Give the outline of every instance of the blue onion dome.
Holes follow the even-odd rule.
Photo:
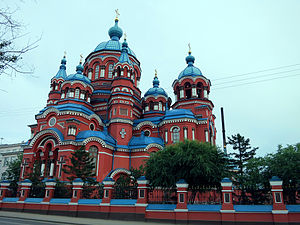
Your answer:
[[[155,96],[160,95],[166,96],[164,97],[168,98],[168,96],[164,89],[159,87],[159,83],[160,83],[157,77],[157,73],[155,73],[155,76],[153,82],[153,88],[151,88],[145,93],[144,97],[146,97],[151,95]]]
[[[72,74],[67,77],[67,80],[74,81],[76,80],[84,82],[90,85],[91,83],[90,79],[84,75],[83,74],[83,70],[84,68],[82,64],[82,62],[81,60],[79,64],[76,68],[76,74]]]
[[[115,25],[109,29],[108,33],[111,39],[112,40],[116,40],[116,41],[120,40],[121,36],[122,38],[123,33],[122,29],[118,26],[118,19],[115,19]]]
[[[189,54],[186,58],[186,63],[189,65],[179,74],[178,79],[181,79],[182,77],[189,76],[195,77],[196,76],[203,76],[201,70],[198,68],[194,66],[195,57],[191,55],[191,53],[189,50]]]
[[[109,29],[108,33],[110,37],[110,40],[108,41],[102,42],[95,48],[93,52],[95,52],[105,50],[122,51],[123,45],[124,44],[126,47],[127,42],[125,43],[121,44],[119,41],[123,34],[123,33],[122,29],[118,26],[118,20],[116,17],[115,21],[115,25]],[[136,57],[135,53],[127,46],[127,48],[128,54],[133,56]]]
[[[65,54],[62,60],[61,59],[61,64],[59,68],[59,71],[57,73],[52,79],[57,78],[55,79],[63,78],[61,79],[66,79],[67,76],[66,71],[66,61],[67,63],[66,59],[66,55]]]

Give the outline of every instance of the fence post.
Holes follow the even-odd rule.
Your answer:
[[[188,198],[187,194],[188,186],[189,186],[187,182],[183,179],[181,179],[176,183],[177,191],[177,203],[175,211],[188,211],[187,208],[187,202]]]
[[[106,177],[103,181],[104,187],[104,193],[103,198],[101,204],[102,205],[110,205],[110,203],[112,196],[112,192],[114,188],[115,181],[111,178],[110,177]]]
[[[145,206],[147,205],[148,201],[148,190],[149,182],[146,178],[145,176],[142,176],[137,179],[138,187],[138,197],[136,205]]]
[[[24,202],[25,199],[28,198],[31,186],[32,186],[32,182],[28,179],[24,179],[26,180],[20,182],[20,197],[18,201],[19,202]]]
[[[233,203],[233,198],[232,181],[228,178],[223,178],[221,182],[222,190],[222,209],[220,210],[234,210]]]
[[[43,202],[50,202],[51,198],[55,197],[54,196],[54,194],[56,182],[54,179],[49,179],[45,181],[45,196],[43,200]]]
[[[72,194],[71,203],[77,203],[80,198],[81,198],[83,186],[84,184],[83,180],[81,178],[77,178],[72,182],[73,186],[73,190],[72,188],[73,193]]]
[[[3,199],[3,198],[7,197],[8,193],[8,188],[10,184],[10,181],[6,180],[2,180],[4,181],[1,181],[0,186],[0,203]]]

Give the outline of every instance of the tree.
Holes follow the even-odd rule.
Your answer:
[[[21,166],[22,161],[23,157],[23,154],[19,154],[17,158],[9,163],[8,166],[7,170],[3,173],[3,179],[5,179],[10,181],[10,185],[9,188],[13,190],[14,194],[12,195],[16,195],[18,187],[18,182],[20,178]]]
[[[32,73],[32,69],[28,70],[24,70],[21,62],[22,56],[29,51],[37,47],[37,43],[40,39],[36,40],[32,42],[28,42],[22,45],[21,47],[17,46],[17,41],[25,35],[21,33],[22,24],[17,21],[13,19],[14,12],[8,8],[0,8],[0,75],[4,73],[7,74],[11,74],[12,72],[21,73]]]
[[[175,187],[176,183],[179,179],[185,179],[189,185],[190,188],[196,187],[200,185],[219,185],[221,180],[228,175],[228,161],[224,154],[217,147],[207,143],[196,141],[185,140],[184,142],[180,142],[176,144],[165,147],[164,150],[151,154],[150,158],[146,161],[145,168],[146,177],[149,179],[152,186],[169,187]]]
[[[70,181],[74,180],[76,178],[80,178],[85,182],[91,183],[95,183],[95,181],[93,178],[95,175],[94,171],[95,165],[92,158],[89,157],[89,153],[85,151],[85,146],[82,146],[81,148],[77,150],[72,153],[71,161],[71,165],[67,165],[67,168],[62,170],[71,176],[67,177]]]
[[[229,141],[228,142],[229,145],[232,145],[233,150],[238,152],[231,153],[230,156],[234,156],[231,160],[232,165],[237,167],[237,171],[235,175],[236,180],[241,184],[244,182],[244,173],[245,167],[248,161],[252,159],[255,155],[258,148],[252,148],[250,144],[250,139],[248,138],[246,139],[238,133],[238,134],[228,137]]]
[[[300,201],[300,143],[294,145],[289,145],[286,147],[279,145],[276,153],[267,155],[266,158],[268,166],[269,177],[276,176],[280,177],[283,181],[283,185],[284,197],[285,195],[291,204],[296,203],[297,197]],[[296,191],[299,194],[296,197]]]

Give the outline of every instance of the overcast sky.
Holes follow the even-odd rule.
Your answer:
[[[8,6],[14,9],[18,8],[14,17],[25,25],[23,32],[28,34],[19,40],[19,45],[41,38],[37,48],[24,55],[23,62],[28,66],[35,66],[33,75],[0,76],[0,88],[6,91],[0,91],[0,137],[4,138],[2,143],[12,143],[29,140],[30,130],[27,125],[35,123],[35,114],[45,107],[49,91],[50,79],[57,73],[63,53],[67,51],[67,74],[74,73],[82,53],[85,58],[101,42],[109,40],[108,29],[114,25],[115,9],[120,9],[119,25],[127,35],[127,42],[141,63],[142,73],[140,88],[144,94],[152,85],[155,69],[157,69],[161,87],[165,89],[174,102],[172,83],[186,66],[185,58],[188,51],[188,43],[191,43],[192,55],[196,58],[195,64],[212,83],[210,98],[215,105],[214,112],[216,119],[218,145],[222,146],[222,138],[220,114],[220,107],[224,107],[226,131],[227,136],[238,133],[250,138],[252,146],[259,147],[258,154],[263,155],[276,151],[278,144],[294,144],[300,141],[300,101],[300,32],[299,28],[300,14],[300,1],[283,0],[215,1],[181,1],[177,0],[163,1],[102,1],[98,0],[80,1],[72,0],[30,1],[1,1],[2,7]]]

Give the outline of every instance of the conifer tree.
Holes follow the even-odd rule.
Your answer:
[[[89,157],[89,153],[85,151],[85,146],[82,146],[81,148],[77,150],[72,153],[71,162],[71,164],[67,166],[67,168],[62,170],[67,174],[71,176],[67,177],[70,181],[74,180],[76,178],[81,178],[84,182],[93,183],[95,182],[93,178],[96,175],[93,171],[95,167],[95,165],[92,158]]]

